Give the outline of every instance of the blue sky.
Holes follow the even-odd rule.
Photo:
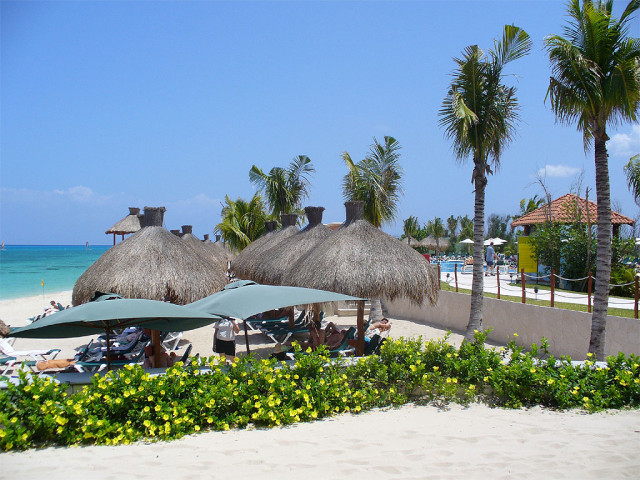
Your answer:
[[[558,125],[544,99],[550,73],[542,42],[545,35],[562,32],[565,16],[564,1],[268,2],[1,2],[1,95],[0,238],[9,244],[110,244],[104,231],[129,212],[127,206],[166,206],[165,224],[168,229],[191,223],[197,236],[212,232],[219,219],[223,196],[250,198],[254,192],[247,175],[253,163],[264,169],[287,165],[295,155],[308,154],[317,169],[306,205],[325,206],[325,222],[344,220],[341,180],[347,169],[339,155],[347,150],[355,160],[364,157],[374,137],[394,136],[403,146],[404,190],[397,222],[384,228],[392,234],[401,233],[402,219],[414,214],[422,223],[437,216],[474,214],[470,163],[457,164],[438,124],[438,112],[454,66],[452,59],[468,44],[489,48],[506,23],[524,27],[535,43],[531,54],[507,67],[518,90],[522,119],[515,142],[503,153],[501,170],[489,180],[486,192],[486,213],[512,214],[518,211],[520,199],[542,193],[535,181],[536,172],[546,168],[548,187],[555,198],[569,191],[577,173],[584,169],[583,187],[594,187],[593,153],[583,151],[581,134],[572,126]],[[609,129],[611,197],[627,216],[636,217],[639,212],[627,188],[622,167],[640,148],[640,126],[626,124]],[[640,38],[640,22],[636,22],[630,34]]]

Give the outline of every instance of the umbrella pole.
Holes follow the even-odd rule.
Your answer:
[[[295,325],[294,307],[290,307],[288,310],[288,321],[289,329],[294,329]]]
[[[106,330],[106,335],[107,363],[107,370],[109,371],[111,370],[110,353],[110,330],[108,327]]]
[[[244,319],[243,322],[244,329],[245,339],[247,354],[248,356],[250,353],[249,340],[248,336],[248,332],[246,319]]]
[[[357,334],[358,336],[356,348],[356,356],[363,356],[364,354],[365,341],[364,338],[364,300],[358,300],[357,303]]]

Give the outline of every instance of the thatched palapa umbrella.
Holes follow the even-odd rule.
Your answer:
[[[262,284],[281,285],[285,275],[292,264],[312,250],[333,233],[329,228],[322,223],[322,215],[325,207],[313,207],[309,206],[304,209],[309,223],[306,227],[294,234],[289,236],[263,253],[263,259],[257,267],[254,273],[254,280]]]
[[[297,214],[285,214],[281,215],[281,230],[268,232],[245,248],[231,263],[231,268],[239,278],[251,280],[255,280],[253,276],[263,259],[263,253],[267,250],[275,246],[288,237],[298,232],[296,225],[297,219]],[[270,224],[267,228],[274,228]],[[266,225],[271,222],[265,222],[265,227]]]
[[[277,225],[277,221],[265,221],[265,232],[262,236],[255,240],[243,249],[231,262],[231,270],[235,272],[236,276],[241,278],[245,274],[245,270],[252,255],[253,250],[254,251],[258,252],[262,245],[266,245],[275,234],[276,233]]]
[[[223,243],[221,239],[221,235],[217,234],[215,236],[217,241],[213,242],[209,239],[209,234],[205,234],[204,237],[203,244],[217,252],[219,256],[224,257],[227,261],[231,261],[235,256],[235,255],[228,246]]]
[[[261,245],[257,252],[254,250],[247,264],[245,275],[247,275],[246,279],[256,281],[260,271],[262,271],[262,266],[269,258],[269,254],[273,248],[277,247],[283,241],[299,232],[297,225],[298,214],[281,214],[281,229],[274,234],[270,239],[268,243]]]
[[[121,235],[123,241],[125,235],[137,232],[141,228],[140,209],[135,207],[129,207],[129,214],[106,231],[105,234],[113,234],[113,245],[116,245],[116,235]]]
[[[145,207],[142,229],[120,243],[110,248],[79,277],[73,289],[73,304],[78,305],[90,301],[96,291],[119,293],[126,298],[139,298],[157,300],[169,299],[172,303],[181,304],[190,303],[219,291],[226,285],[226,277],[221,269],[212,267],[195,248],[169,232],[162,227],[165,207],[155,208]]]
[[[323,242],[292,265],[288,273],[283,277],[289,285],[320,289],[363,298],[393,298],[406,297],[420,306],[425,300],[435,305],[438,295],[436,274],[422,256],[410,247],[376,228],[364,219],[364,202],[346,202],[346,221],[341,228]],[[358,343],[357,352],[361,355],[364,351],[364,341],[363,302],[358,303]]]
[[[214,268],[218,268],[226,273],[227,269],[227,261],[226,256],[220,255],[214,250],[210,248],[195,236],[192,233],[193,230],[192,225],[183,225],[182,228],[181,240],[189,244],[197,251],[208,261],[212,262],[214,264]]]

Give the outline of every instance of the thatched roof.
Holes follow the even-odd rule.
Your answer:
[[[309,222],[307,226],[298,232],[286,238],[273,247],[265,251],[262,255],[263,259],[253,273],[253,279],[263,284],[280,285],[283,279],[283,275],[287,272],[291,264],[315,248],[333,233],[328,227],[322,224],[322,214],[325,207],[306,207],[305,212]]]
[[[129,214],[106,231],[105,234],[114,234],[121,235],[133,233],[137,232],[141,227],[140,213],[140,209],[135,207],[129,207]]]
[[[189,244],[204,257],[207,261],[211,261],[215,266],[216,268],[220,268],[223,272],[227,272],[227,259],[225,255],[217,250],[209,247],[192,234],[192,225],[183,225],[182,228],[181,240]]]
[[[165,230],[162,226],[165,207],[156,208],[146,207],[142,229],[120,243],[110,248],[80,276],[73,289],[73,304],[78,305],[90,301],[96,291],[117,293],[127,298],[140,298],[158,300],[169,299],[172,303],[183,304],[192,302],[221,290],[226,284],[226,277],[221,269],[212,267],[212,263],[205,260],[191,245]]]
[[[410,237],[405,237],[404,239],[400,239],[400,241],[412,247],[418,247],[423,246],[421,242],[413,237],[409,236]]]
[[[264,236],[257,240],[265,239],[265,241],[261,241],[259,245],[254,246],[254,242],[242,251],[231,263],[232,269],[240,279],[256,280],[255,276],[261,264],[265,259],[265,252],[274,247],[287,238],[295,234],[299,231],[296,225],[298,216],[297,214],[281,214],[281,229],[275,232],[267,238]],[[238,260],[241,256],[245,256],[239,264]],[[254,247],[247,253],[249,247]]]
[[[221,240],[221,235],[217,234],[215,236],[217,241],[213,242],[209,239],[209,234],[205,234],[203,242],[208,248],[212,248],[221,255],[225,257],[227,261],[231,261],[238,254],[230,249],[230,247]]]
[[[266,245],[276,233],[277,223],[276,221],[265,221],[265,227],[266,231],[262,236],[255,240],[243,249],[232,261],[231,266],[231,270],[235,272],[238,276],[244,272],[251,258],[253,250],[254,251],[258,252],[262,245]]]
[[[364,298],[408,298],[417,304],[422,304],[426,300],[433,304],[437,301],[437,275],[421,255],[407,245],[376,228],[363,219],[364,207],[362,202],[346,202],[347,220],[344,225],[313,250],[297,261],[283,277],[288,285],[321,289]]]

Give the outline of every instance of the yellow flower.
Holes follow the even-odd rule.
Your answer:
[[[516,333],[514,333],[513,336],[517,338],[519,335]]]
[[[552,385],[555,381],[554,379],[549,379],[547,382],[548,385]]]
[[[489,379],[488,375],[487,377],[486,375],[483,379],[483,381],[487,382]]]
[[[433,368],[434,372],[439,370],[439,367],[438,366],[434,366]]]

